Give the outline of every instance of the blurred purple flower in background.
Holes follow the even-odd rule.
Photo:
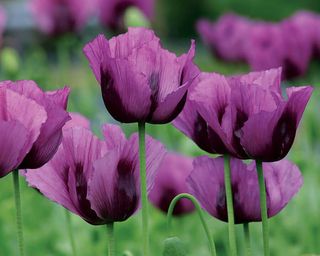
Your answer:
[[[174,125],[197,143],[203,149],[210,153],[227,154],[243,159],[254,159],[268,162],[280,160],[286,156],[293,143],[298,125],[313,89],[309,86],[299,87],[291,87],[287,89],[287,100],[282,96],[280,84],[281,80],[281,69],[274,69],[266,71],[231,77],[227,77],[214,73],[201,73],[189,95],[188,99],[191,103],[193,109],[185,108],[175,121]]]
[[[154,187],[150,193],[149,198],[150,202],[156,207],[165,213],[167,213],[170,204],[174,197],[182,193],[188,193],[189,191],[187,186],[186,179],[190,173],[192,169],[192,163],[193,159],[176,153],[167,153],[158,169]],[[181,199],[177,204],[174,209],[173,214],[177,216],[192,212],[194,208],[193,204],[187,199]]]
[[[0,83],[1,111],[1,128],[0,137],[1,144],[4,149],[0,155],[0,177],[4,176],[14,169],[31,168],[38,168],[43,165],[52,158],[61,142],[62,132],[62,127],[70,118],[65,109],[69,92],[68,88],[63,89],[51,92],[44,92],[32,81],[19,81],[17,82],[5,81]]]
[[[140,205],[140,193],[138,145],[138,137],[136,133],[127,140],[119,127],[115,125],[104,125],[102,130],[106,140],[100,140],[91,133],[91,131],[83,127],[76,121],[73,127],[64,130],[62,143],[53,159],[40,169],[34,170],[29,170],[24,174],[29,185],[37,189],[45,196],[51,200],[63,206],[81,217],[90,224],[97,225],[126,220],[137,211]],[[150,191],[154,181],[155,173],[165,153],[164,147],[158,142],[147,136],[146,144],[147,152],[146,164],[147,168],[148,191]]]
[[[224,162],[222,157],[213,159],[206,156],[195,158],[193,171],[187,179],[192,194],[197,198],[204,209],[211,215],[222,221],[228,222],[224,181]],[[236,224],[261,221],[261,216],[258,179],[255,163],[254,161],[247,165],[239,159],[231,158],[231,179],[234,202],[234,215]],[[304,182],[298,167],[287,160],[280,160],[282,161],[271,163],[264,163],[263,167],[266,186],[267,198],[268,218],[277,214],[283,209],[299,190]]]
[[[98,10],[101,23],[105,26],[113,30],[119,31],[124,29],[124,19],[123,21],[125,11],[129,7],[135,7],[139,9],[149,20],[152,20],[154,16],[154,10],[155,0],[95,0],[98,1]]]
[[[0,48],[2,44],[2,35],[4,31],[6,22],[6,14],[4,9],[0,4]]]
[[[187,91],[193,80],[198,74],[198,70],[192,61],[195,53],[195,45],[193,41],[189,52],[178,57],[174,54],[162,48],[159,38],[155,35],[153,31],[145,28],[129,28],[128,32],[108,40],[102,35],[99,36],[94,40],[85,46],[84,52],[89,61],[94,74],[101,87],[103,100],[108,111],[115,119],[121,122],[128,123],[137,122],[141,121],[150,123],[159,124],[171,122],[183,109],[187,95]]]
[[[40,29],[45,33],[53,36],[58,35],[69,32],[74,32],[79,30],[85,26],[88,19],[91,14],[95,11],[96,7],[96,0],[34,0],[30,0],[30,7],[32,12],[38,24]]]
[[[310,12],[304,11],[300,11],[279,23],[275,23],[251,20],[245,18],[231,13],[224,14],[214,23],[203,20],[198,21],[197,30],[205,44],[219,57],[228,61],[236,61],[243,60],[247,62],[253,71],[260,71],[272,68],[283,67],[283,79],[288,79],[299,76],[304,75],[306,72],[312,56],[320,56],[320,16]]]
[[[205,43],[211,50],[217,54],[217,56],[223,59],[232,61],[236,61],[244,59],[244,48],[251,25],[250,21],[240,16],[231,13],[227,13],[220,18],[214,25],[208,21],[204,20],[200,20],[197,25],[198,32]]]

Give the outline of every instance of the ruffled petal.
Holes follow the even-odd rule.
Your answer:
[[[0,120],[0,138],[2,150],[0,152],[0,178],[6,175],[10,172],[14,170],[19,164],[19,160],[21,157],[21,152],[25,145],[27,141],[28,135],[28,131],[20,122],[16,121],[10,121],[8,122]]]
[[[102,128],[102,130],[108,150],[110,150],[116,148],[122,148],[126,142],[127,141],[125,135],[122,130],[120,126],[111,124],[104,124]]]

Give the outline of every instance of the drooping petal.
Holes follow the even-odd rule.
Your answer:
[[[192,158],[191,158],[174,153],[168,153],[164,158],[158,170],[154,186],[150,193],[149,198],[152,204],[156,207],[166,213],[173,198],[181,193],[188,193],[189,191],[186,182],[186,178],[190,173],[192,169]],[[193,204],[187,200],[180,200],[177,204],[174,210],[173,214],[180,215],[188,213],[194,210]]]
[[[27,141],[28,134],[28,130],[19,122],[15,121],[8,121],[10,122],[0,120],[0,138],[2,151],[1,149],[0,154],[0,179],[6,175],[19,165],[19,159],[21,159],[21,153]]]
[[[200,202],[204,209],[213,216],[223,221],[228,221],[227,212],[224,179],[223,158],[218,158],[212,159],[206,157],[200,157],[194,160],[194,168],[187,180],[190,187],[191,191]],[[261,221],[261,217],[259,191],[258,178],[255,163],[245,164],[241,160],[233,158],[231,161],[231,176],[234,205],[234,209],[235,223],[237,224],[257,221]],[[287,160],[283,160],[275,163],[264,163],[263,168],[267,192],[267,198],[268,216],[271,217],[279,213],[299,190],[302,184],[301,174],[298,168]]]

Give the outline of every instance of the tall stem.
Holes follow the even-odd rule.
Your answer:
[[[196,209],[206,235],[209,242],[209,246],[210,250],[212,256],[216,256],[216,252],[215,243],[213,238],[210,233],[209,229],[205,221],[200,204],[198,202],[192,195],[185,193],[184,193],[177,195],[171,202],[168,210],[167,217],[167,222],[168,230],[171,234],[171,221],[173,213],[174,208],[176,204],[180,199],[184,198],[188,199],[192,202]]]
[[[70,241],[72,251],[72,255],[75,256],[77,256],[75,242],[73,234],[71,219],[71,215],[69,211],[66,208],[65,210],[66,218],[68,233]]]
[[[23,230],[22,224],[21,205],[20,193],[19,180],[19,170],[17,169],[12,172],[13,173],[13,177],[14,195],[15,199],[16,215],[17,232],[19,251],[19,255],[22,256],[24,255],[24,249]]]
[[[263,237],[264,251],[264,256],[268,256],[270,255],[269,242],[269,233],[268,220],[267,207],[266,188],[265,184],[263,171],[262,162],[257,160],[256,163],[258,175],[260,192],[260,206],[261,210],[262,226]]]
[[[148,203],[147,192],[146,171],[146,162],[145,141],[145,123],[143,122],[139,122],[138,124],[139,136],[139,147],[140,169],[140,183],[142,207],[142,218],[143,240],[143,255],[146,256],[148,255],[149,245],[148,221]]]
[[[231,256],[236,256],[237,254],[237,249],[235,231],[234,213],[232,188],[231,179],[230,157],[229,155],[224,155],[224,174],[225,190],[227,206],[228,223],[229,239],[229,244]]]
[[[244,233],[245,247],[246,252],[245,253],[246,256],[250,256],[252,255],[251,246],[250,236],[249,223],[244,223],[243,226]]]
[[[114,223],[112,222],[113,223],[109,223],[105,226],[107,226],[108,244],[108,256],[115,256],[115,247],[114,230]]]

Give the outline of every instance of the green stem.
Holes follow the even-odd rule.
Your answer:
[[[71,245],[72,252],[73,256],[77,256],[75,242],[73,234],[71,219],[71,215],[69,211],[66,208],[65,210],[66,218],[68,233]]]
[[[234,213],[233,202],[232,186],[231,181],[231,173],[230,160],[230,156],[228,155],[224,155],[224,174],[225,190],[227,206],[228,223],[229,237],[229,242],[230,252],[232,256],[236,256],[237,254],[237,249],[235,231]]]
[[[245,254],[246,256],[250,256],[252,255],[251,246],[250,232],[249,227],[249,223],[244,223],[243,225],[244,235],[245,245],[246,249],[245,247],[246,252]]]
[[[171,221],[173,213],[174,208],[176,204],[180,199],[184,198],[188,199],[192,202],[196,209],[206,235],[209,242],[209,246],[210,250],[212,256],[216,256],[216,252],[215,243],[213,238],[210,233],[209,229],[205,221],[201,207],[196,198],[191,195],[186,193],[184,193],[177,195],[171,202],[168,210],[167,217],[167,222],[168,230],[171,236]]]
[[[140,187],[141,191],[142,213],[142,218],[143,240],[143,255],[146,256],[148,255],[149,245],[148,221],[148,203],[147,192],[146,171],[146,162],[145,141],[145,123],[143,122],[139,122],[138,124],[139,136],[139,147],[140,169]]]
[[[260,206],[261,210],[262,226],[263,237],[264,251],[264,256],[268,256],[270,255],[269,242],[269,231],[268,222],[267,207],[266,188],[264,178],[262,163],[262,161],[256,161],[259,182],[260,194]]]
[[[115,256],[115,247],[114,230],[114,223],[112,222],[113,223],[109,223],[105,226],[107,226],[108,240],[108,256]]]
[[[24,255],[24,249],[23,230],[22,224],[21,205],[20,193],[19,180],[19,170],[17,169],[12,172],[13,174],[13,179],[14,193],[15,199],[16,215],[17,233],[19,249],[19,255],[22,256]]]

